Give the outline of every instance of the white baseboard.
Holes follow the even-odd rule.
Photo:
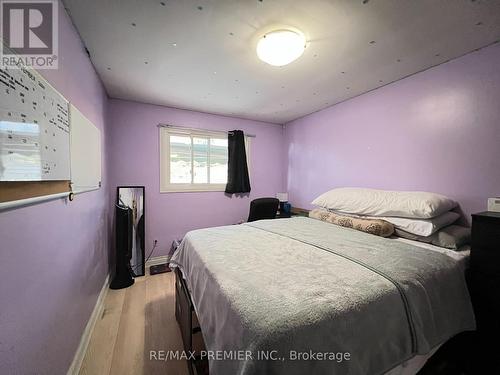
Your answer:
[[[151,258],[146,262],[146,268],[148,268],[151,266],[161,264],[168,263],[170,259],[170,256],[166,255],[162,256],[159,256]]]
[[[98,319],[102,314],[104,308],[104,304],[105,298],[109,289],[110,277],[109,274],[105,280],[91,315],[82,334],[80,342],[74,357],[71,365],[66,375],[78,375],[90,341],[90,339],[96,323]]]

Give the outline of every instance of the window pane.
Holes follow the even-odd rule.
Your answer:
[[[194,176],[193,183],[208,183],[208,138],[199,138],[193,137],[193,150]]]
[[[191,138],[188,136],[170,136],[170,183],[191,183]]]
[[[210,183],[227,183],[228,154],[228,143],[227,139],[210,138]]]

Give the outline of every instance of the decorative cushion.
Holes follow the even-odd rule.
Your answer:
[[[372,189],[356,188],[339,188],[328,191],[316,198],[312,203],[313,205],[339,212],[362,215],[375,216],[384,216],[414,218],[433,218],[451,210],[458,205],[455,201],[442,195],[428,192],[388,191]]]
[[[394,226],[386,221],[377,219],[376,220],[359,218],[340,215],[323,209],[314,209],[309,213],[309,217],[317,219],[337,225],[358,230],[361,231],[383,237],[387,237],[393,234],[394,230]]]

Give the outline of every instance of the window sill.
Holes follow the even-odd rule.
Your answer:
[[[193,187],[193,186],[186,187],[176,186],[161,187],[160,192],[161,193],[182,193],[187,192],[185,193],[200,192],[224,192],[225,190],[226,185],[224,184],[222,185],[218,185],[208,186],[206,185]]]

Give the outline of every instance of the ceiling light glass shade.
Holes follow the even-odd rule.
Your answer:
[[[274,66],[283,66],[288,64],[300,57],[303,53],[306,45],[306,41],[304,35],[288,30],[278,30],[266,34],[258,41],[257,48],[257,56],[263,61]]]

